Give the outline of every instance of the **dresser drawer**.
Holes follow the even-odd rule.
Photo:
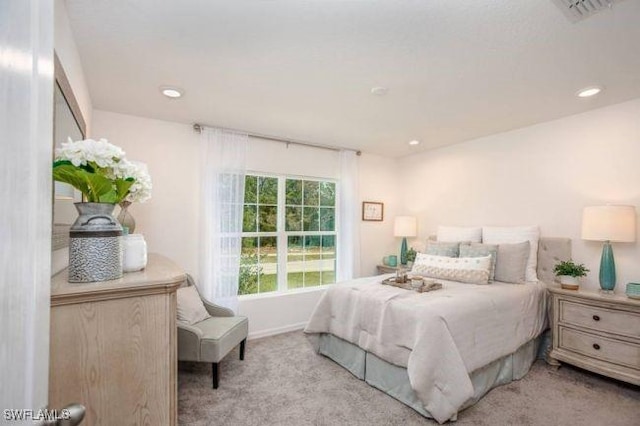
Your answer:
[[[581,327],[588,327],[595,330],[610,332],[621,335],[640,338],[640,314],[618,310],[612,310],[587,304],[579,303],[561,299],[559,309],[560,322]]]
[[[559,347],[568,350],[597,359],[629,367],[640,370],[640,345],[636,344],[603,337],[588,333],[575,330],[560,326],[559,329]]]

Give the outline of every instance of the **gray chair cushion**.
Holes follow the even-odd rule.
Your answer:
[[[212,317],[198,323],[192,325],[192,327],[199,329],[202,334],[200,338],[200,361],[213,363],[221,361],[231,350],[247,337],[248,333],[248,321],[246,317],[240,316],[234,316],[232,317]]]

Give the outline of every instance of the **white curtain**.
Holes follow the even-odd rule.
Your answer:
[[[203,295],[208,299],[237,311],[241,246],[241,240],[246,162],[248,135],[223,129],[203,127],[201,133],[201,199],[200,220],[201,230],[199,287]]]
[[[359,228],[360,224],[358,184],[358,157],[355,151],[343,150],[340,154],[340,170],[339,203],[338,219],[339,227],[337,250],[337,282],[348,280],[358,276],[360,272],[360,237]]]

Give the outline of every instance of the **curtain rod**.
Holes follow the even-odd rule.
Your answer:
[[[221,129],[235,132],[246,133],[251,137],[263,139],[287,144],[288,145],[295,145],[304,146],[334,151],[340,151],[344,150],[353,151],[360,157],[362,151],[349,148],[344,148],[330,145],[316,144],[299,140],[289,139],[267,135],[226,128],[221,128]],[[216,127],[214,126],[208,126],[197,123],[193,123],[193,131],[200,133],[204,127]]]

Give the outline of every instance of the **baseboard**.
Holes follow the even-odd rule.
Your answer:
[[[304,329],[307,323],[306,321],[301,323],[293,324],[280,327],[271,328],[269,329],[252,332],[248,333],[248,340],[251,340],[280,334],[298,330]]]

